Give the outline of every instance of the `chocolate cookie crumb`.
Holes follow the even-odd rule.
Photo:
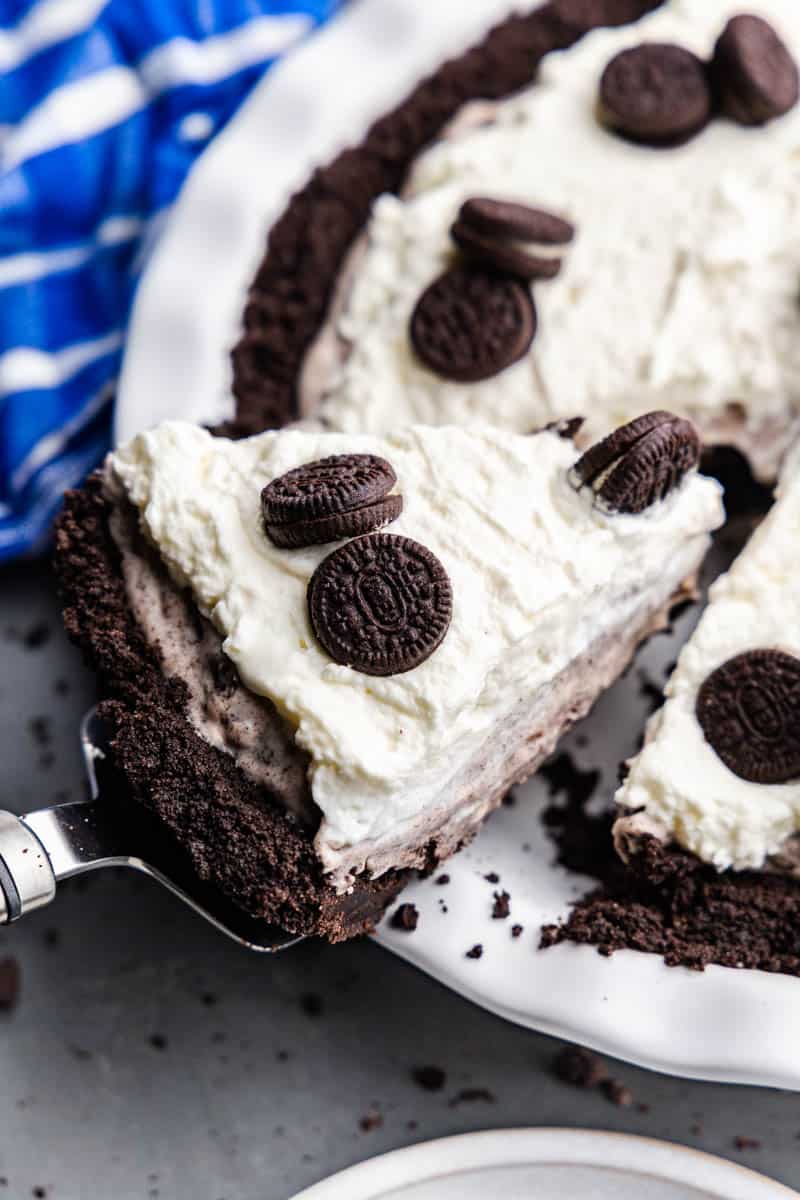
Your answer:
[[[320,995],[312,992],[304,993],[300,996],[300,1006],[302,1011],[308,1016],[314,1018],[321,1016],[323,1012],[323,1001]]]
[[[494,901],[491,915],[493,919],[506,919],[510,914],[510,896],[508,892],[504,891],[494,893]]]
[[[747,1135],[736,1135],[733,1140],[734,1147],[738,1150],[756,1150],[761,1149],[762,1145],[761,1140]]]
[[[37,745],[44,748],[49,747],[52,741],[52,721],[50,717],[44,714],[34,716],[30,719],[29,724],[30,731],[33,738]]]
[[[500,877],[498,873],[491,871],[493,872],[486,873],[483,877],[486,881],[492,884],[498,884],[500,881]]]
[[[415,905],[411,903],[403,903],[396,909],[391,918],[390,923],[391,927],[397,929],[407,931],[413,931],[418,927],[419,914]]]
[[[522,935],[524,927],[520,924],[514,924],[511,929],[511,937],[514,939],[518,939]]]
[[[372,1110],[360,1118],[359,1123],[359,1127],[362,1132],[370,1132],[381,1128],[384,1123],[384,1118],[379,1112]]]
[[[444,886],[450,883],[450,876],[446,873],[441,874],[435,879],[435,883],[440,886]]]
[[[608,1100],[615,1105],[619,1107],[631,1107],[634,1102],[634,1097],[632,1091],[620,1081],[613,1079],[606,1079],[600,1082],[600,1089]]]
[[[592,1051],[576,1045],[564,1045],[552,1060],[552,1072],[561,1081],[572,1086],[588,1089],[594,1088],[607,1078],[607,1069],[602,1059]]]
[[[49,641],[51,634],[51,630],[47,622],[42,621],[34,624],[24,633],[22,639],[26,648],[31,649],[37,649],[44,645]]]
[[[550,431],[555,433],[564,440],[574,441],[575,437],[583,425],[585,420],[584,416],[577,416],[570,418],[563,418],[549,422],[539,430],[533,432],[539,432]]]
[[[449,1107],[453,1108],[462,1103],[481,1102],[492,1103],[496,1102],[496,1097],[492,1091],[485,1087],[468,1087],[462,1089],[453,1096],[449,1102]]]
[[[162,1051],[166,1050],[168,1043],[166,1036],[160,1033],[152,1033],[148,1039],[150,1046],[158,1051]]]
[[[480,959],[483,954],[483,948],[482,944],[475,944],[467,951],[465,956],[470,959]]]
[[[439,1091],[444,1088],[446,1081],[446,1074],[444,1070],[437,1066],[429,1065],[413,1068],[411,1072],[412,1079],[418,1086],[427,1091]]]
[[[18,961],[13,956],[8,956],[0,960],[0,1011],[7,1012],[13,1011],[17,1005],[19,1000],[21,981],[21,972]]]

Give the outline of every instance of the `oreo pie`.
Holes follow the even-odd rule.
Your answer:
[[[582,412],[586,446],[644,412],[667,408],[697,425],[706,446],[736,447],[760,480],[773,485],[783,455],[800,425],[800,317],[797,300],[800,260],[800,113],[796,60],[800,53],[800,7],[785,0],[761,0],[758,17],[742,14],[741,0],[656,1],[558,0],[501,25],[482,46],[442,68],[369,132],[362,144],[316,175],[278,222],[248,299],[233,365],[239,428],[250,432],[298,415],[321,420],[325,428],[379,433],[408,424],[487,424],[521,432]],[[557,244],[543,244],[541,232],[562,223]]]
[[[427,870],[468,841],[514,782],[529,776],[566,730],[626,666],[639,640],[662,625],[673,600],[684,597],[721,516],[719,485],[697,474],[697,435],[662,412],[651,427],[661,431],[660,460],[639,428],[599,454],[639,480],[636,505],[603,504],[600,478],[557,427],[527,437],[499,431],[420,427],[382,437],[288,430],[232,441],[183,422],[158,426],[119,449],[83,490],[69,494],[58,531],[57,559],[68,628],[99,672],[115,758],[134,798],[157,815],[197,871],[247,911],[291,930],[339,940],[370,927],[413,870]]]

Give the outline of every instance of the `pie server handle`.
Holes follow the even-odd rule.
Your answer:
[[[7,924],[51,901],[55,895],[56,877],[50,858],[41,841],[20,817],[5,811],[0,811],[0,925]]]

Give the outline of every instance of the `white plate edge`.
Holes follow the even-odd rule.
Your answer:
[[[726,1200],[781,1200],[798,1195],[795,1191],[748,1168],[707,1153],[670,1142],[624,1133],[556,1127],[481,1131],[433,1140],[396,1150],[350,1167],[296,1195],[292,1200],[375,1200],[389,1189],[445,1178],[448,1174],[483,1168],[540,1163],[605,1167],[710,1190]]]

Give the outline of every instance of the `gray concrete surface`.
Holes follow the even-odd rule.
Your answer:
[[[334,948],[309,944],[267,961],[230,945],[155,885],[120,872],[64,884],[54,906],[0,933],[0,958],[12,953],[22,966],[22,993],[16,1010],[0,1018],[0,1197],[48,1196],[56,1200],[159,1198],[170,1200],[281,1200],[337,1169],[397,1146],[445,1134],[508,1125],[566,1125],[636,1132],[673,1140],[736,1159],[800,1188],[800,1097],[776,1091],[683,1082],[612,1062],[613,1073],[633,1090],[637,1104],[625,1109],[556,1081],[547,1070],[558,1044],[509,1025],[449,993],[369,942]],[[0,804],[17,811],[80,795],[83,782],[77,740],[78,719],[92,697],[92,683],[60,631],[52,582],[42,566],[28,565],[0,571]],[[445,1069],[448,1081],[440,1092],[424,1092],[411,1080],[412,1067],[432,1063]],[[462,1088],[486,1088],[494,1098],[453,1103]],[[42,645],[28,646],[24,638],[43,621],[49,633]],[[761,1147],[737,1150],[736,1135],[758,1139]],[[365,1132],[359,1123],[372,1113],[383,1121]]]

